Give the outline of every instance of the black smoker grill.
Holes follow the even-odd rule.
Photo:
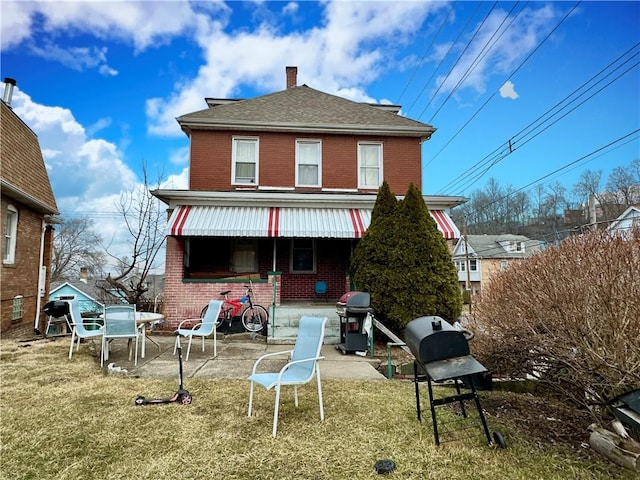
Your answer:
[[[477,409],[487,441],[491,445],[492,441],[473,380],[474,376],[487,372],[487,369],[470,354],[468,342],[474,336],[470,331],[457,329],[438,316],[426,316],[415,319],[407,324],[405,331],[405,342],[414,356],[414,378],[416,401],[417,417],[421,422],[421,413],[419,393],[419,378],[426,376],[435,441],[436,445],[440,444],[435,407],[455,402],[459,402],[463,417],[467,418],[464,401],[473,399]],[[455,395],[437,399],[433,395],[432,382],[441,382],[453,379],[456,391]],[[494,432],[494,439],[501,448],[505,447],[504,440],[500,432]],[[459,380],[465,380],[470,387],[472,392],[461,393]]]
[[[337,313],[340,318],[340,343],[336,344],[336,349],[340,350],[344,353],[360,351],[366,352],[368,349],[368,335],[363,329],[365,319],[368,313],[372,311],[370,307],[370,293],[353,291],[344,294],[337,303],[336,308]]]

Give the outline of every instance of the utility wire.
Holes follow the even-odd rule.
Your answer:
[[[500,156],[509,149],[510,143],[519,142],[515,139],[549,113],[562,104],[569,98],[588,84],[617,62],[640,44],[639,42],[622,54],[577,88],[572,92],[557,103],[532,122],[522,129],[512,137],[509,142],[505,142],[488,154],[475,164],[446,185],[442,189],[452,188],[462,181],[464,177],[472,175],[476,172],[487,159],[498,152]],[[638,55],[637,52],[632,58]],[[596,84],[602,81],[600,79]],[[628,59],[623,64],[629,61]]]
[[[578,0],[570,10],[565,15],[561,20],[545,37],[506,79],[505,82],[511,79],[538,50],[548,39],[564,22],[582,1]],[[423,166],[423,170],[438,157],[466,127],[495,96],[497,92],[494,91],[482,105],[438,152]]]
[[[449,54],[471,22],[474,17],[480,6],[481,2],[478,2],[474,11],[458,34],[455,40],[451,44],[448,50],[444,56],[443,56],[438,65],[433,71],[429,79],[425,82],[423,87],[416,98],[408,108],[407,111],[410,111],[422,95],[425,90],[446,59],[448,58]]]
[[[460,61],[464,56],[465,53],[472,43],[476,36],[480,31],[498,2],[497,0],[496,0],[489,11],[485,16],[481,23],[475,30],[471,38],[467,43],[463,50],[458,57],[454,64],[451,68],[434,93],[431,98],[418,117],[418,121],[420,119],[426,110],[431,104],[438,94],[440,90],[446,83],[448,79],[453,72]],[[458,37],[454,43],[457,43]]]
[[[640,54],[638,51],[630,58],[625,61],[577,96],[563,106],[543,121],[541,120],[564,102],[575,93],[581,89],[631,50],[639,44],[636,45],[619,57],[598,73],[539,117],[524,128],[510,139],[507,144],[508,149],[504,148],[498,157],[494,157],[492,162],[483,172],[480,176],[475,175],[478,163],[445,186],[443,189],[458,187],[465,189],[479,180],[481,176],[485,174],[488,169],[494,166],[508,156],[525,145],[561,120],[598,94],[625,75],[638,66],[640,62],[637,62],[569,110],[552,122],[544,126],[548,122],[599,84],[634,58]],[[465,178],[467,178],[462,187],[458,186],[463,182]],[[524,133],[523,138],[516,138]],[[536,132],[540,127],[542,129]],[[487,155],[483,160],[487,159]]]
[[[524,10],[524,6],[516,15],[510,17],[519,2],[516,2],[493,33],[474,60],[467,68],[467,69],[455,86],[449,93],[445,100],[427,122],[431,124],[439,112],[469,76],[486,56],[497,42],[510,27]],[[502,27],[509,17],[511,19],[508,25],[503,30]],[[493,40],[497,33],[501,33]]]
[[[586,161],[595,155],[617,144],[617,146],[611,149],[612,150],[632,141],[635,138],[629,138],[639,133],[640,132],[640,128],[628,133],[594,150],[587,154],[582,156],[543,176],[525,185],[514,190],[503,196],[484,205],[481,210],[483,210],[505,200],[511,196],[528,188],[533,186],[554,175],[578,164]]]
[[[445,18],[441,24],[439,28],[428,47],[425,50],[421,58],[413,72],[411,76],[405,85],[395,104],[399,104],[402,98],[410,84],[413,80],[418,71],[422,65],[427,55],[431,50],[436,40],[440,34],[450,17],[454,7],[453,1],[450,6],[449,10]]]

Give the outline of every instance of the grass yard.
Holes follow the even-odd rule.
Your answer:
[[[249,383],[241,380],[186,379],[185,385],[194,397],[193,405],[134,406],[135,396],[168,397],[177,389],[177,379],[156,380],[104,374],[86,344],[68,361],[68,341],[37,340],[26,344],[6,339],[0,342],[1,402],[1,438],[0,479],[151,479],[363,479],[633,479],[635,474],[623,470],[590,453],[577,451],[533,437],[526,425],[503,417],[488,416],[489,429],[503,432],[510,447],[504,451],[486,446],[479,421],[472,423],[461,439],[435,446],[431,427],[426,387],[421,395],[424,411],[422,425],[416,419],[413,383],[408,381],[368,382],[323,380],[326,419],[320,423],[316,390],[312,383],[299,389],[300,407],[295,409],[290,389],[284,391],[277,438],[271,438],[274,393],[257,388],[254,417],[246,417]],[[374,463],[381,459],[392,459],[398,467],[394,473],[384,476],[374,473]],[[438,420],[444,425],[457,418],[448,407],[439,407]],[[502,392],[481,392],[481,398],[500,405]]]

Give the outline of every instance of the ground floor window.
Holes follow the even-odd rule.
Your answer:
[[[22,319],[23,315],[23,296],[21,295],[17,295],[19,296],[14,297],[12,307],[12,320],[18,320]]]
[[[315,239],[291,239],[290,262],[290,271],[293,273],[316,273],[316,264]]]
[[[183,261],[185,278],[223,278],[239,274],[258,273],[258,243],[256,239],[238,238],[204,237],[189,237],[184,239],[184,256]]]

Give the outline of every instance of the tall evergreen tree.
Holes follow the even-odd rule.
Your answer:
[[[419,190],[415,185],[411,185],[403,201],[398,202],[385,183],[380,189],[372,215],[371,225],[355,250],[351,270],[353,279],[359,289],[370,293],[377,318],[398,332],[412,319],[425,315],[437,315],[451,321],[460,316],[462,303],[455,268],[445,240],[438,230],[435,222],[429,213]]]
[[[388,268],[390,252],[395,248],[395,214],[397,199],[391,191],[386,180],[379,189],[374,208],[372,212],[370,225],[355,249],[351,264],[351,275],[353,282],[358,290],[370,292],[372,305],[381,321],[385,319],[391,300],[387,294],[387,286],[394,281],[392,271]]]

